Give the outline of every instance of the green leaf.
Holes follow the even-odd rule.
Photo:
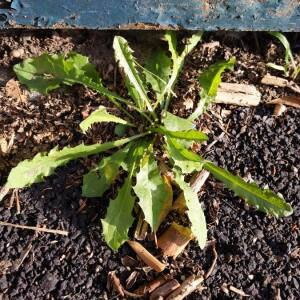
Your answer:
[[[184,177],[178,169],[173,169],[175,177],[174,178],[175,182],[178,184],[184,195],[186,205],[187,209],[187,214],[191,223],[191,229],[193,234],[196,238],[201,249],[205,248],[207,237],[207,229],[205,217],[203,210],[199,201],[197,193],[191,188],[189,184],[184,181]]]
[[[143,103],[141,98],[138,92],[130,81],[128,77],[126,75],[124,79],[124,80],[127,91],[130,98],[134,100],[134,102],[140,110],[140,107],[142,104]]]
[[[285,49],[285,63],[286,65],[285,69],[287,70],[289,65],[290,60],[292,64],[295,69],[295,63],[291,49],[289,41],[287,39],[282,33],[278,32],[269,32],[269,34],[278,39],[284,47]]]
[[[193,123],[190,120],[178,117],[179,116],[174,115],[169,112],[165,112],[163,117],[162,121],[167,130],[172,131],[180,131],[193,129],[194,127]]]
[[[120,167],[123,165],[129,150],[131,144],[127,144],[125,147],[116,152],[110,156],[103,158],[98,166],[84,175],[83,180],[82,191],[82,195],[86,197],[101,197],[106,190],[112,185],[119,175],[120,171]]]
[[[127,177],[123,185],[119,190],[116,199],[111,200],[108,208],[106,217],[101,220],[103,228],[103,234],[106,242],[113,250],[117,250],[124,242],[128,240],[128,229],[132,226],[134,219],[132,215],[132,211],[134,206],[135,200],[132,194],[131,177]]]
[[[193,162],[197,162],[202,165],[203,168],[207,170],[217,179],[223,182],[225,186],[235,192],[236,195],[242,198],[250,205],[254,206],[259,210],[272,215],[278,217],[288,216],[293,213],[292,207],[282,198],[273,192],[267,189],[263,190],[259,188],[256,184],[252,183],[247,183],[241,178],[232,174],[228,171],[224,169],[220,168],[216,166],[211,162],[204,159],[195,153],[189,150],[185,149],[175,141],[171,139],[168,139],[168,144],[172,146],[173,153],[169,156],[173,158],[176,165],[179,165],[177,160],[175,160],[178,156],[182,159],[181,164],[184,159],[189,160],[193,163]]]
[[[106,242],[112,249],[117,250],[124,242],[128,240],[128,229],[132,226],[134,219],[132,215],[132,211],[135,203],[135,198],[132,194],[132,178],[135,174],[137,166],[145,151],[149,146],[149,140],[143,139],[132,144],[128,152],[127,161],[129,174],[121,188],[119,190],[116,199],[110,201],[106,216],[105,218],[101,220],[103,228],[103,234]]]
[[[209,66],[206,70],[205,69],[199,77],[199,82],[202,88],[206,93],[209,96],[216,96],[218,87],[221,82],[221,76],[223,72],[227,69],[232,71],[234,67],[234,65],[236,61],[235,57],[233,57],[227,61],[221,61]]]
[[[177,50],[177,41],[176,32],[174,31],[166,31],[164,35],[165,40],[167,41],[169,50],[171,54],[171,57],[173,61],[173,65],[179,56]]]
[[[124,125],[122,124],[118,124],[115,126],[114,133],[115,135],[119,137],[124,137],[126,133],[127,129],[128,128]]]
[[[49,153],[38,153],[32,160],[24,160],[11,170],[7,180],[6,187],[11,188],[23,188],[32,185],[33,183],[42,182],[45,177],[52,175],[57,167],[65,165],[70,161],[78,158],[85,157],[105,151],[115,147],[118,147],[131,141],[147,135],[145,133],[126,138],[101,144],[87,145],[82,144],[72,148],[68,147],[64,147],[61,151],[56,148],[52,149]]]
[[[168,138],[167,136],[166,141],[166,148],[169,158],[173,161],[175,166],[179,167],[181,169],[182,173],[190,173],[194,171],[198,171],[202,169],[203,163],[203,162],[198,160],[198,155],[188,150],[174,138]]]
[[[128,101],[104,87],[98,73],[93,65],[89,63],[88,57],[72,52],[67,55],[50,55],[46,53],[38,57],[26,59],[21,63],[14,66],[14,70],[20,82],[28,87],[32,91],[37,91],[41,93],[46,94],[51,91],[58,88],[64,84],[66,85],[81,84],[98,92],[105,96],[129,117],[131,117],[129,113],[124,109],[120,105],[117,101],[128,103]]]
[[[291,215],[293,212],[293,208],[280,197],[269,189],[261,190],[256,184],[252,183],[247,183],[241,178],[232,174],[228,171],[224,169],[217,167],[213,163],[209,162],[205,162],[203,167],[207,170],[217,179],[223,182],[226,187],[234,191],[236,195],[246,200],[248,204],[255,207],[259,210],[268,214],[270,214],[276,217],[285,217]]]
[[[200,31],[194,34],[188,39],[183,51],[181,55],[182,59],[184,59],[196,46],[201,40],[204,32]]]
[[[126,125],[133,126],[132,124],[127,121],[123,119],[113,115],[107,112],[106,108],[103,106],[99,106],[99,108],[93,112],[84,120],[79,125],[84,134],[85,133],[86,133],[91,126],[91,125],[95,123],[108,122],[112,122]]]
[[[172,63],[173,61],[172,72],[169,80],[164,90],[159,97],[158,100],[159,103],[162,103],[162,106],[164,106],[164,110],[167,111],[171,98],[174,88],[176,84],[184,63],[185,58],[193,49],[202,38],[203,32],[198,32],[192,35],[192,37],[188,39],[183,51],[179,56],[177,49],[177,42],[176,35],[174,31],[167,31],[165,34],[165,38],[168,43],[169,50],[171,53]]]
[[[146,60],[145,65],[146,70],[144,72],[146,80],[151,86],[156,95],[157,99],[161,96],[166,86],[171,75],[171,67],[172,63],[170,58],[166,55],[164,51],[159,50],[155,52]]]
[[[193,141],[198,141],[202,142],[203,141],[207,141],[208,139],[207,135],[205,133],[195,130],[189,129],[191,130],[175,131],[171,131],[162,126],[159,126],[153,129],[153,131],[161,134],[166,135],[169,137],[175,138],[177,139],[181,139]]]
[[[147,95],[147,91],[143,81],[141,78],[139,73],[137,69],[137,65],[134,58],[132,54],[133,50],[129,47],[128,43],[124,38],[119,36],[115,36],[113,46],[115,53],[115,57],[119,64],[120,68],[122,68],[129,82],[134,88],[138,95],[138,97],[133,97],[139,109],[144,109],[146,105],[149,111],[153,111],[151,106],[150,101]],[[132,92],[130,96],[135,96]]]
[[[195,127],[191,120],[181,118],[172,114],[168,112],[164,112],[163,116],[162,121],[165,127],[168,131],[185,131],[193,129]],[[178,142],[186,147],[190,147],[192,144],[192,142],[187,140],[183,141],[178,139]]]
[[[140,169],[136,176],[136,184],[133,189],[135,193],[139,199],[139,204],[144,214],[146,220],[151,227],[153,231],[157,230],[160,223],[160,215],[165,203],[167,191],[163,179],[160,174],[160,171],[158,167],[157,163],[153,154],[147,153],[141,161],[140,165]]]
[[[32,91],[37,91],[46,95],[50,91],[58,88],[63,84],[71,84],[75,81],[81,81],[85,76],[96,82],[100,82],[100,78],[94,66],[88,62],[88,58],[75,53],[71,53],[65,57],[62,55],[50,55],[46,53],[38,57],[25,59],[23,62],[14,66],[14,70],[20,82],[28,87]]]
[[[221,61],[209,66],[208,68],[203,71],[199,78],[199,82],[202,89],[200,93],[200,100],[195,111],[189,118],[190,120],[194,120],[200,115],[207,109],[208,105],[214,101],[216,96],[218,87],[221,82],[221,76],[223,72],[227,69],[232,71],[234,67],[236,60],[234,56],[227,61]]]
[[[276,70],[281,71],[285,73],[287,72],[287,69],[285,67],[272,63],[267,63],[266,66]]]

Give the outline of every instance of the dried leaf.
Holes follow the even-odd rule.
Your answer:
[[[167,187],[161,175],[156,161],[153,153],[147,153],[141,161],[140,169],[136,176],[137,183],[133,188],[135,193],[139,199],[139,205],[142,209],[146,220],[154,232],[158,229],[162,209],[165,205],[166,195],[167,191]]]
[[[292,96],[283,96],[281,97],[270,101],[266,104],[283,104],[289,106],[295,107],[296,108],[300,108],[300,97]]]
[[[172,256],[175,260],[177,256],[182,253],[185,248],[193,237],[192,233],[190,228],[182,226],[174,222],[163,232],[163,233],[158,239],[158,243],[157,241],[158,246],[162,251],[164,256],[170,257],[168,256]]]
[[[123,297],[125,296],[124,291],[124,289],[120,282],[119,278],[116,276],[115,271],[112,271],[108,273],[108,278],[112,284],[115,290],[119,295]]]
[[[22,92],[20,88],[19,82],[14,79],[10,79],[6,84],[5,89],[7,97],[9,97],[16,100],[20,102],[26,102],[27,98],[28,97],[24,94]]]
[[[135,283],[140,274],[141,273],[137,271],[133,271],[126,280],[126,289],[128,289],[132,288],[132,287]]]

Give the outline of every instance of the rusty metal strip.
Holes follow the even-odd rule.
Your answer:
[[[10,1],[0,0],[0,28],[6,28],[13,27],[66,28],[113,29],[150,29],[181,28],[191,30],[265,30],[288,31],[300,31],[300,0],[294,0],[192,0],[73,0],[14,0]]]

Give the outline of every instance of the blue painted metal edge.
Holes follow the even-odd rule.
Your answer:
[[[242,0],[238,1],[232,0],[146,0],[11,0],[9,8],[0,8],[0,28],[16,27],[63,28],[114,29],[161,29],[168,28],[194,30],[256,30],[296,31],[300,31],[300,0]],[[7,6],[8,1],[0,0],[1,7]]]

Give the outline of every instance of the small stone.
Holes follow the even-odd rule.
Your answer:
[[[11,56],[15,58],[19,58],[23,57],[23,56],[25,52],[23,48],[18,48],[20,49],[15,49],[11,51]]]
[[[2,291],[8,288],[8,284],[6,276],[1,276],[0,281],[0,290],[2,290]]]
[[[41,289],[42,289],[47,292],[51,292],[51,291],[55,290],[57,284],[59,280],[58,279],[55,274],[46,274],[43,278],[41,284]]]
[[[93,279],[91,278],[89,278],[86,284],[86,288],[88,289],[92,287],[93,283]]]
[[[254,231],[255,236],[259,239],[262,239],[264,236],[264,234],[262,230],[256,229]]]
[[[298,289],[299,291],[299,284],[296,278],[294,276],[292,280],[294,285],[297,291]]]

